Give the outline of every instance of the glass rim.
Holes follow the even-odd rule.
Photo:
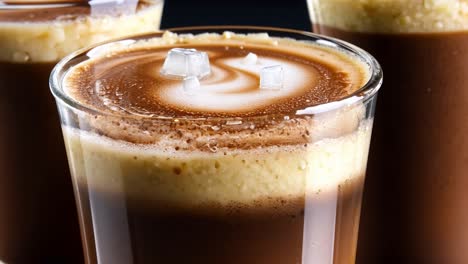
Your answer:
[[[360,102],[366,102],[374,97],[381,87],[383,79],[383,73],[380,65],[374,57],[366,51],[350,43],[334,38],[310,32],[292,29],[274,27],[252,26],[222,25],[224,26],[202,26],[178,27],[163,29],[150,33],[140,34],[128,36],[99,43],[76,51],[70,54],[58,62],[52,71],[49,80],[50,89],[56,101],[70,108],[92,114],[121,118],[131,118],[149,120],[169,120],[176,119],[189,121],[212,120],[253,119],[284,114],[291,115],[286,113],[281,113],[257,115],[245,117],[240,116],[224,117],[158,116],[145,116],[107,112],[90,107],[78,102],[66,94],[61,88],[63,85],[62,80],[70,68],[84,61],[88,58],[85,54],[94,48],[111,43],[127,40],[136,40],[160,37],[167,31],[178,33],[192,33],[195,31],[200,31],[197,33],[205,33],[230,31],[236,33],[236,30],[247,31],[241,33],[280,33],[293,34],[309,38],[308,40],[316,42],[320,40],[320,45],[350,53],[356,56],[369,66],[370,72],[370,76],[367,82],[363,86],[352,93],[340,99],[321,104],[312,105],[305,108],[296,110],[296,116],[305,116],[334,111],[347,106],[353,105]],[[86,57],[86,59],[73,62],[72,61],[82,56]],[[63,73],[62,71],[68,63],[72,63]]]

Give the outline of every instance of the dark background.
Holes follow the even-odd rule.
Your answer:
[[[282,27],[310,31],[311,25],[307,8],[306,0],[284,0],[282,1],[252,0],[165,0],[165,4],[163,18],[161,28],[179,27],[186,26],[217,25],[246,25],[265,26]]]

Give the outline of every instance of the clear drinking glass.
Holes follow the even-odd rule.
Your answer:
[[[355,92],[341,99],[286,113],[281,112],[243,116],[215,117],[208,113],[196,116],[160,116],[138,112],[138,103],[131,103],[133,109],[119,113],[115,100],[139,100],[123,90],[109,95],[101,89],[115,78],[127,89],[141,89],[145,79],[158,69],[150,64],[144,54],[152,51],[150,45],[171,34],[167,32],[133,37],[82,50],[61,61],[52,72],[50,84],[58,105],[76,196],[79,206],[81,226],[89,263],[291,263],[354,263],[362,193],[376,95],[382,81],[382,73],[378,64],[370,55],[358,48],[336,40],[309,33],[282,29],[246,27],[201,27],[170,30],[178,34],[219,33],[229,41],[233,33],[266,33],[281,40],[320,45],[338,52],[343,56],[350,56],[362,62],[369,74],[368,82]],[[119,74],[109,79],[104,66],[100,65],[83,68],[94,81],[84,84],[83,89],[100,89],[102,102],[118,112],[107,112],[78,101],[67,92],[67,76],[77,68],[96,59],[106,62],[115,59],[121,62],[113,63],[112,70],[136,72],[122,79]],[[126,65],[129,61],[123,55],[139,45],[143,48],[134,54],[148,68]],[[256,50],[271,48],[271,42],[265,34],[258,34],[254,36]],[[238,49],[243,55],[251,49],[247,40],[238,46],[229,45],[216,51]],[[222,104],[228,105],[240,103],[226,99],[230,96],[247,96],[249,91],[230,91]],[[222,68],[216,58],[212,57],[212,72],[219,72]],[[135,94],[150,98],[158,94],[141,90]],[[164,45],[180,47],[185,45],[169,41]],[[208,45],[217,45],[215,39]],[[207,39],[213,35],[203,34]]]
[[[137,33],[158,31],[163,7],[163,0],[149,1],[30,1],[0,1],[0,98],[0,263],[83,263],[82,249],[73,191],[55,104],[48,88],[48,79],[53,66],[69,53],[98,42]]]

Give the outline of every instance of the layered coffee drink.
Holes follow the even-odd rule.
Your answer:
[[[316,32],[344,39],[362,47],[377,57],[385,72],[386,80],[377,109],[378,120],[376,124],[369,164],[369,172],[363,206],[363,221],[359,253],[364,263],[376,263],[383,259],[392,259],[394,263],[468,263],[468,252],[464,249],[468,243],[468,231],[465,226],[468,221],[468,191],[466,193],[468,164],[468,90],[463,87],[468,81],[468,52],[466,48],[468,41],[468,1],[409,1],[393,0],[387,1],[309,0],[313,23],[313,27]]]
[[[339,43],[295,32],[243,33],[238,33],[231,32],[192,34],[171,32],[108,43],[61,62],[52,77],[51,87],[59,106],[67,151],[81,214],[81,225],[91,263],[292,263],[354,263],[362,191],[372,124],[373,98],[381,82],[377,63],[363,52]]]
[[[48,88],[48,78],[53,67],[58,61],[69,53],[94,43],[120,36],[156,30],[159,26],[162,9],[162,1],[130,3],[124,1],[119,4],[109,2],[102,4],[74,1],[56,3],[12,1],[12,2],[0,4],[0,89],[2,93],[0,99],[0,261],[10,264],[35,263],[83,263],[79,228],[71,181],[55,104]]]

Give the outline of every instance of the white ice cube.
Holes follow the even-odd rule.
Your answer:
[[[197,77],[193,76],[188,77],[184,78],[183,82],[183,86],[184,92],[190,95],[193,95],[197,93],[200,89],[200,83]]]
[[[208,56],[206,52],[201,52],[194,49],[172,48],[168,53],[160,73],[163,75],[171,78],[182,79],[193,76],[200,78],[210,74],[211,70]]]
[[[263,89],[276,90],[280,90],[283,86],[284,75],[283,68],[281,65],[273,65],[275,66],[270,66],[262,68],[260,76],[260,88]]]
[[[252,52],[248,53],[248,55],[243,58],[242,63],[246,65],[255,65],[257,63],[258,57],[255,53],[250,53]]]
[[[226,39],[230,39],[233,35],[235,33],[228,31],[224,31],[222,36]]]

